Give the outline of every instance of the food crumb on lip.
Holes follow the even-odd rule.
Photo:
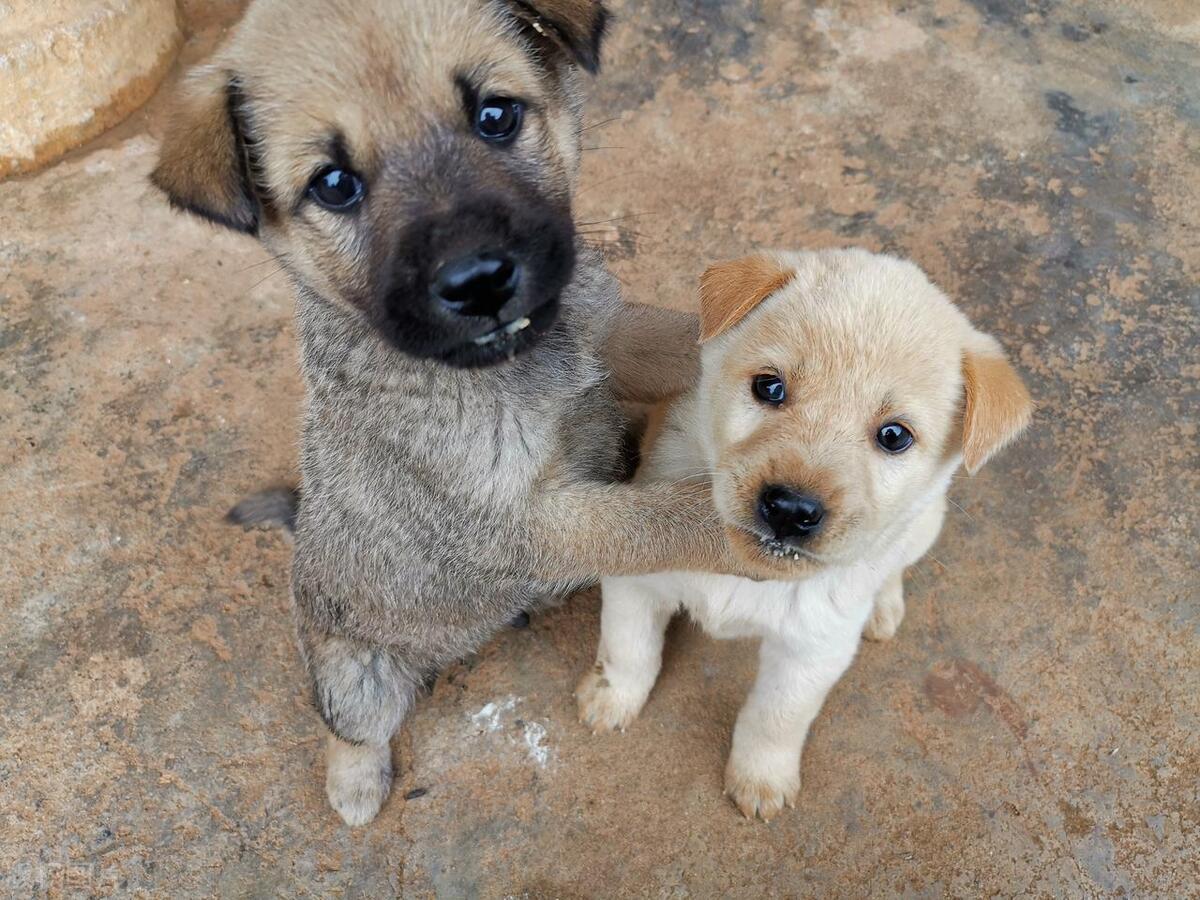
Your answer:
[[[513,335],[523,330],[531,325],[531,319],[528,317],[522,317],[473,340],[476,345],[485,345],[493,342],[505,337]]]
[[[775,539],[760,536],[758,537],[760,545],[764,551],[777,558],[790,558],[796,561],[802,560],[804,556],[799,550],[788,547]]]

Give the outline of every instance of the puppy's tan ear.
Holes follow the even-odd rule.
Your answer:
[[[601,46],[610,16],[603,3],[598,0],[503,0],[537,43],[548,41],[565,50],[576,63],[593,75],[599,70]]]
[[[188,79],[162,141],[158,163],[151,176],[152,182],[166,193],[172,205],[243,233],[257,234],[261,208],[253,185],[251,158],[247,149],[245,127],[245,102],[238,79],[229,73],[213,69],[199,70]]]
[[[787,283],[791,278],[793,273],[783,268],[773,259],[759,254],[716,264],[705,269],[700,281],[700,344],[713,339],[738,323],[764,300]]]
[[[973,474],[993,455],[1021,433],[1029,424],[1034,407],[1031,397],[1016,371],[1006,358],[998,343],[989,337],[979,335],[979,339],[965,351],[962,364],[965,397],[962,444],[964,466],[969,474]]]

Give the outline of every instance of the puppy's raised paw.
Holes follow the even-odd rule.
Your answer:
[[[365,825],[375,818],[390,792],[393,778],[390,748],[386,745],[379,747],[369,745],[353,746],[330,736],[327,751],[326,793],[330,804],[346,823],[353,827]]]
[[[646,698],[645,693],[622,691],[613,685],[605,674],[602,666],[598,664],[582,678],[576,690],[580,721],[592,730],[594,734],[622,730],[629,726],[637,716]]]
[[[799,772],[775,773],[768,774],[743,772],[731,759],[726,767],[725,780],[725,792],[745,817],[752,819],[758,818],[765,822],[769,821],[785,807],[794,807],[800,788]]]

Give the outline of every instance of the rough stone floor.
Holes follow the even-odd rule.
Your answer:
[[[162,95],[117,131],[45,172],[0,185],[0,896],[50,894],[456,896],[1196,896],[1200,891],[1200,596],[1197,573],[1200,208],[1200,10],[1192,0],[1128,3],[1009,0],[622,2],[590,108],[580,221],[590,222],[633,298],[683,307],[705,262],[762,246],[860,245],[910,255],[1011,349],[1040,403],[1035,428],[996,464],[953,487],[956,510],[935,550],[909,579],[909,615],[894,643],[866,646],[817,721],[804,758],[801,804],[768,826],[744,822],[719,791],[732,720],[755,667],[752,645],[714,642],[683,624],[673,630],[660,685],[628,734],[594,738],[576,722],[571,687],[593,657],[598,598],[583,595],[447,672],[394,744],[401,770],[393,797],[373,826],[351,832],[325,806],[317,738],[293,644],[285,591],[289,546],[272,532],[241,533],[220,520],[235,499],[294,471],[298,386],[288,287],[255,243],[173,214],[146,182],[164,104]],[[184,61],[200,59],[232,14],[198,17]]]

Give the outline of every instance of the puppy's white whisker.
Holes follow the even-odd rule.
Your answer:
[[[630,173],[625,172],[621,174],[603,179],[584,186],[576,195],[581,196],[592,190],[607,186],[615,182],[628,178]]]
[[[577,222],[576,226],[581,228],[584,227],[601,225],[661,214],[653,211],[642,211],[616,216],[609,218],[597,220]]]
[[[713,478],[720,474],[718,470],[698,469],[688,471],[678,472],[673,480],[676,483],[692,478],[703,477]]]
[[[274,256],[269,256],[255,263],[252,263],[239,269],[235,270],[235,274],[242,274],[263,266],[273,262],[279,262]]]
[[[945,564],[939,559],[931,554],[927,552],[925,555],[931,560],[936,563],[940,566],[947,571],[951,568]]]
[[[951,498],[947,496],[946,498],[948,503],[949,503],[962,513],[967,519],[973,523],[975,522],[974,518],[959,504]]]
[[[250,287],[247,289],[246,293],[250,293],[266,282],[284,271],[284,266],[280,265],[279,267],[256,282]]]
[[[580,134],[593,130],[598,129],[619,120],[621,116],[615,116],[583,126],[580,130]]]

